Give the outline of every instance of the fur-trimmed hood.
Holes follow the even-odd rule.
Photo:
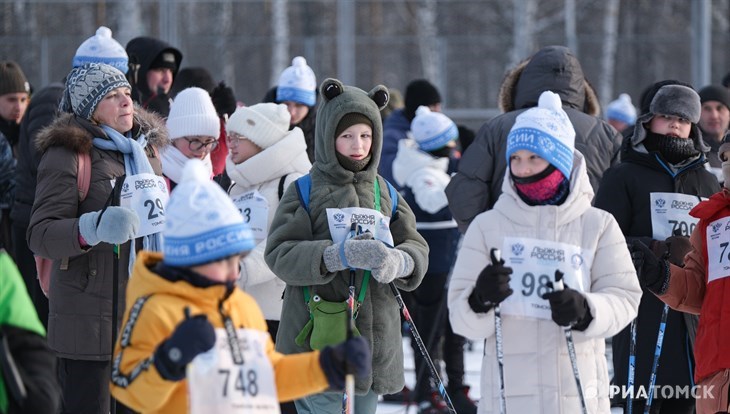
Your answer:
[[[585,78],[580,63],[568,48],[561,46],[549,46],[540,50],[529,58],[519,63],[506,74],[499,91],[498,104],[501,111],[508,112],[518,109],[527,108],[536,106],[541,93],[547,90],[553,91],[559,95],[564,106],[570,107],[593,116],[599,116],[601,110],[599,101],[594,89]]]
[[[96,137],[105,137],[106,135],[100,127],[85,120],[80,119],[73,114],[63,113],[58,116],[51,124],[40,131],[35,140],[36,147],[42,153],[52,146],[63,146],[75,152],[89,153],[92,147],[92,139]],[[168,146],[170,142],[164,120],[156,114],[135,105],[134,124],[132,130],[135,137],[142,133],[146,134],[148,143],[159,149]]]

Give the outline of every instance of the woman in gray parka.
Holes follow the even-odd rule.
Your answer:
[[[317,332],[317,320],[313,331],[309,332],[310,310],[307,303],[332,302],[340,303],[347,300],[350,275],[349,267],[357,268],[355,284],[358,307],[356,329],[369,341],[373,355],[372,376],[358,380],[356,384],[358,413],[375,413],[377,395],[397,392],[404,387],[404,370],[399,309],[389,285],[392,280],[398,288],[411,292],[419,285],[428,267],[428,246],[416,230],[414,215],[405,201],[398,195],[396,214],[390,214],[393,205],[387,183],[376,174],[382,143],[382,123],[379,111],[387,102],[388,94],[386,87],[377,86],[368,93],[327,78],[320,87],[322,102],[318,110],[315,138],[315,162],[310,172],[311,191],[299,191],[297,184],[290,186],[284,194],[272,223],[265,254],[266,262],[277,276],[286,282],[280,328],[276,341],[277,350],[287,354],[306,352],[328,344],[320,342],[323,332]],[[339,392],[327,392],[296,401],[298,412],[340,412],[343,392]],[[359,140],[370,141],[363,157],[354,156],[342,149],[341,140]],[[367,232],[353,240],[345,240],[353,221],[360,222],[366,230],[372,230],[376,240]],[[349,134],[359,127],[370,128],[371,134]],[[376,224],[368,226],[368,220],[357,220],[365,216],[373,217]],[[345,326],[346,318],[330,327],[336,329]]]

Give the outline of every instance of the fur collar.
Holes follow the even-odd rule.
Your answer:
[[[60,146],[65,147],[74,152],[90,153],[92,146],[92,139],[97,135],[93,130],[98,128],[98,136],[103,134],[101,129],[92,124],[85,125],[72,114],[64,113],[58,116],[51,124],[40,131],[36,137],[35,142],[36,147],[42,154],[47,149],[54,146]],[[148,143],[155,147],[160,149],[170,144],[164,120],[154,113],[135,106],[134,124],[133,131],[142,132],[147,134]]]
[[[567,96],[565,91],[549,89],[552,85],[546,85],[548,90],[552,90],[560,95],[564,105],[570,106],[587,114],[594,116],[600,116],[601,110],[599,101],[596,92],[583,75],[578,62],[569,52],[560,50],[561,48],[555,48],[555,50],[544,53],[538,52],[538,59],[544,59],[546,55],[554,60],[558,60],[565,59],[565,67],[572,71],[571,75],[577,83],[581,83],[584,90],[584,96]],[[516,66],[507,72],[501,84],[498,99],[498,106],[502,112],[509,112],[518,109],[515,104],[515,98],[517,93],[524,93],[526,92],[517,90],[518,82],[524,70],[534,57],[530,57],[517,64]],[[536,105],[539,94],[535,89],[536,96],[534,100]],[[548,67],[550,62],[546,62],[545,66]],[[534,82],[541,82],[537,78]],[[562,57],[558,55],[565,53]]]

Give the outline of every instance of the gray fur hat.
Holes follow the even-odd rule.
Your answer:
[[[637,120],[634,129],[634,133],[631,139],[634,146],[640,143],[646,138],[648,128],[643,125],[647,123],[657,114],[677,116],[689,120],[691,123],[690,138],[693,140],[695,148],[699,151],[706,153],[710,151],[710,147],[705,144],[703,140],[701,131],[697,125],[700,118],[701,110],[701,104],[699,95],[693,88],[677,84],[668,84],[660,87],[652,99],[649,108],[649,112],[642,114]]]

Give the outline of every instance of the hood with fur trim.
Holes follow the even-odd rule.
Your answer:
[[[60,115],[48,126],[40,130],[35,140],[36,148],[42,153],[50,147],[57,146],[65,147],[74,152],[89,153],[92,147],[92,138],[97,137],[105,137],[105,134],[101,128],[85,120],[80,119],[74,115],[66,113]],[[159,149],[170,144],[164,120],[156,114],[135,105],[134,124],[132,130],[135,137],[141,133],[146,134],[148,143]]]
[[[595,91],[589,82],[585,79],[582,68],[578,60],[567,47],[560,46],[549,46],[542,49],[507,72],[500,88],[498,99],[499,108],[504,112],[508,112],[518,109],[536,107],[541,93],[547,90],[553,91],[559,95],[564,106],[573,108],[593,116],[600,115],[601,110],[599,101]]]

